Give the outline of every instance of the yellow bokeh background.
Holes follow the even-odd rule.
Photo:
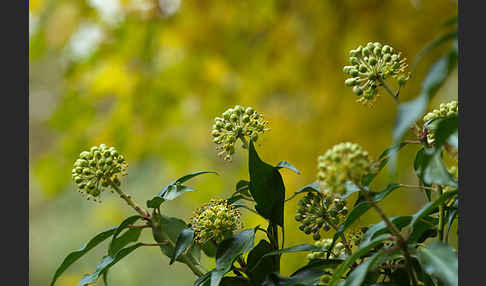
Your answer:
[[[359,142],[375,158],[392,143],[391,132],[396,114],[396,106],[389,96],[381,96],[374,108],[370,109],[356,103],[351,89],[344,86],[343,66],[347,64],[347,51],[370,41],[386,42],[399,50],[411,61],[427,43],[445,31],[442,23],[457,14],[457,2],[445,0],[414,1],[344,0],[289,1],[104,0],[30,0],[29,73],[29,157],[30,161],[29,216],[30,285],[48,285],[57,267],[68,252],[79,248],[95,234],[121,222],[132,211],[115,196],[105,193],[101,204],[85,201],[79,196],[70,180],[72,164],[80,152],[96,144],[115,146],[129,161],[129,174],[123,182],[123,188],[142,204],[161,190],[164,185],[181,176],[197,170],[216,170],[220,176],[207,175],[196,178],[188,184],[197,190],[164,204],[162,210],[166,214],[187,220],[193,210],[211,198],[229,198],[239,179],[248,179],[246,150],[238,149],[232,163],[219,159],[209,132],[214,118],[235,104],[253,107],[264,114],[272,129],[260,139],[257,149],[263,160],[272,164],[286,159],[301,171],[300,176],[282,169],[287,197],[315,179],[317,157],[335,144],[345,141]],[[144,247],[137,250],[112,268],[109,278],[113,285],[185,285],[191,285],[195,278],[185,266],[177,263],[171,266],[157,248]],[[398,190],[380,204],[389,216],[409,214],[419,209],[424,202],[424,194],[413,190]],[[411,168],[417,146],[407,146],[399,158],[399,174],[392,177],[386,169],[374,184],[377,189],[392,181],[413,184],[418,182]],[[56,285],[75,285],[82,275],[94,271],[97,263],[106,252],[106,242],[71,267]],[[414,98],[428,69],[450,46],[445,45],[430,52],[420,64],[401,95],[403,101]],[[298,231],[294,218],[297,199],[286,204],[285,216],[286,232],[285,246],[312,242],[312,238]],[[457,71],[454,71],[429,106],[433,108],[443,101],[457,98]],[[282,274],[287,275],[307,262],[304,254],[283,255]],[[244,224],[249,228],[265,222],[243,209]],[[370,212],[358,224],[377,222],[378,217]],[[141,241],[151,242],[150,232],[143,232]]]

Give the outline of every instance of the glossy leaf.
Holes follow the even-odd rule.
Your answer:
[[[211,277],[211,286],[218,286],[223,276],[228,272],[229,272],[233,263],[237,258],[239,256],[249,251],[253,248],[254,244],[254,239],[256,228],[252,229],[248,229],[240,232],[236,234],[231,237],[224,240],[220,243],[217,249],[216,256],[216,267],[212,270]]]
[[[234,193],[240,193],[243,195],[247,196],[251,196],[249,189],[250,189],[250,182],[245,180],[239,180],[236,186],[236,192]]]
[[[277,168],[262,161],[259,157],[255,149],[253,142],[250,139],[249,156],[250,191],[256,203],[255,208],[259,214],[271,221],[271,222],[283,227],[284,214],[283,216],[285,194],[285,189],[282,177]]]
[[[78,282],[77,286],[82,286],[94,283],[98,280],[98,278],[119,261],[132,252],[136,249],[143,245],[142,243],[138,243],[131,246],[122,249],[118,251],[115,255],[109,256],[105,256],[98,265],[95,272],[88,274],[84,275],[80,281]]]
[[[458,286],[458,261],[456,252],[453,248],[445,244],[436,241],[428,244],[424,247],[419,248],[417,255],[418,258],[425,271],[430,275],[435,277],[448,286]]]
[[[365,244],[367,243],[376,237],[383,234],[388,233],[389,233],[389,231],[384,221],[380,221],[380,222],[369,227],[367,231],[363,234],[363,236],[361,240],[361,244]],[[412,220],[413,216],[399,216],[397,217],[391,217],[389,218],[392,223],[400,230],[406,226],[408,226]]]
[[[310,262],[305,266],[301,268],[296,271],[289,277],[285,277],[275,272],[268,275],[267,278],[262,285],[267,286],[290,286],[311,285],[315,285],[315,284],[325,272],[325,269],[334,268],[338,265],[343,262],[343,260],[337,259],[330,259],[326,260],[315,260]]]
[[[57,280],[62,273],[70,266],[88,252],[96,246],[114,234],[118,227],[112,227],[105,231],[98,234],[94,237],[85,245],[78,250],[69,253],[62,263],[58,268],[55,273],[50,284],[52,286]]]
[[[190,228],[184,228],[178,237],[175,245],[173,254],[169,263],[169,264],[173,264],[176,259],[190,247],[193,242],[194,236],[194,231]]]

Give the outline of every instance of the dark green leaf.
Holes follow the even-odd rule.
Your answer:
[[[146,204],[148,208],[157,208],[166,200],[160,197],[155,197],[150,200],[147,201]]]
[[[206,282],[210,282],[210,278],[212,273],[212,271],[210,271],[201,276],[195,281],[194,286],[201,286],[207,284]]]
[[[418,219],[412,229],[412,231],[407,241],[411,244],[416,243],[421,243],[427,239],[431,237],[437,237],[437,231],[436,226],[438,223],[438,219],[428,216],[424,216],[419,221]]]
[[[216,255],[216,245],[211,241],[209,241],[202,245],[200,245],[200,246],[204,253],[209,257],[215,257]]]
[[[457,52],[455,49],[451,49],[448,54],[443,57],[432,66],[422,84],[419,96],[413,100],[399,105],[399,109],[393,132],[393,137],[396,142],[400,141],[403,136],[408,130],[411,125],[418,120],[425,111],[429,101],[436,93],[456,66],[457,62]]]
[[[133,229],[128,231],[119,238],[118,237],[120,233],[130,225],[132,225],[141,218],[138,214],[127,218],[120,224],[114,233],[108,249],[108,255],[112,255],[119,251],[120,249],[124,247],[129,243],[137,240],[140,235],[141,229]]]
[[[111,256],[105,256],[98,265],[95,272],[88,274],[84,275],[77,285],[80,286],[89,285],[87,284],[95,283],[101,275],[103,275],[109,269],[119,261],[136,249],[143,245],[142,243],[138,243],[129,247],[121,249],[115,255]]]
[[[359,249],[356,251],[349,257],[335,270],[332,278],[330,282],[329,281],[329,286],[333,286],[337,284],[348,268],[359,258],[369,253],[370,249],[371,250],[380,244],[385,240],[391,236],[388,235],[381,235],[372,240],[367,243],[361,244]]]
[[[250,275],[252,282],[256,285],[260,285],[265,279],[268,273],[276,271],[276,266],[273,259],[270,257],[263,257],[268,253],[272,252],[272,245],[267,241],[262,239],[249,253],[247,259],[247,265],[250,270]]]
[[[254,244],[254,239],[256,228],[252,229],[248,229],[236,234],[231,237],[224,240],[220,243],[217,249],[216,256],[216,268],[212,270],[211,277],[211,286],[218,286],[223,276],[228,272],[229,272],[233,263],[237,258],[239,256],[249,251],[253,248]]]
[[[276,166],[276,168],[280,169],[281,168],[286,168],[293,171],[298,174],[300,174],[300,172],[292,165],[287,161],[283,161],[279,162]]]
[[[187,228],[182,230],[182,231],[179,235],[176,242],[173,254],[169,263],[170,265],[173,264],[176,259],[190,247],[193,241],[194,237],[194,232],[191,228]]]
[[[59,267],[56,271],[52,280],[50,284],[52,286],[56,281],[61,274],[70,266],[85,254],[93,248],[114,234],[118,227],[113,227],[103,232],[98,234],[93,238],[85,245],[78,250],[74,251],[67,255],[67,256]]]
[[[433,184],[444,185],[450,186],[457,187],[457,183],[452,176],[447,170],[442,159],[442,152],[436,152],[434,148],[427,149],[423,148],[417,152],[414,163],[414,170],[416,174],[425,184],[429,185]]]
[[[267,276],[267,278],[262,285],[269,286],[293,286],[310,285],[314,285],[325,272],[325,269],[334,268],[338,265],[343,262],[343,260],[335,259],[322,260],[314,260],[310,262],[305,266],[301,268],[295,272],[289,277],[284,277],[279,274],[274,272]]]
[[[283,227],[284,214],[283,216],[285,194],[285,189],[282,177],[277,168],[262,161],[259,157],[255,149],[253,142],[250,139],[249,156],[250,191],[256,203],[255,208],[259,214],[271,221],[271,222]]]
[[[446,241],[448,241],[448,237],[449,237],[450,230],[454,221],[457,217],[458,213],[458,210],[456,209],[450,212],[448,220],[448,225],[446,233]]]
[[[362,285],[363,281],[364,281],[366,276],[370,271],[375,262],[376,262],[381,254],[381,253],[377,252],[370,257],[364,262],[363,262],[352,271],[347,277],[344,281],[344,282],[341,286],[358,286]]]
[[[307,251],[325,251],[325,250],[310,244],[299,244],[301,245],[296,245],[288,248],[272,251],[267,253],[261,257],[260,261],[256,262],[254,267],[257,267],[263,260],[261,259],[271,256],[276,255],[280,255],[286,253],[300,252]],[[251,266],[250,269],[252,269]]]
[[[456,252],[453,248],[440,242],[435,241],[426,245],[425,247],[419,248],[417,256],[425,271],[430,275],[434,276],[442,282],[449,286],[454,286],[458,285],[458,261]]]
[[[220,286],[251,286],[250,282],[245,278],[239,277],[223,277],[221,281]],[[257,285],[259,284],[254,284]]]

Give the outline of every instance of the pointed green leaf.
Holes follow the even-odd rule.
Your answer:
[[[362,285],[363,281],[364,281],[366,276],[370,271],[374,264],[378,259],[380,257],[381,253],[377,252],[370,257],[364,262],[360,263],[346,278],[341,286],[358,286]]]
[[[119,234],[130,225],[132,225],[140,219],[140,215],[135,215],[125,219],[118,227],[115,232],[114,231],[113,237],[108,248],[108,255],[112,255],[116,253],[120,249],[124,247],[134,238],[138,239],[141,229],[138,229],[138,237],[136,231],[130,233],[124,237],[120,239],[118,239]]]
[[[320,251],[324,252],[325,250],[310,244],[300,244],[287,248],[268,252],[261,257],[259,261],[257,261],[253,267],[257,267],[262,261],[263,263],[263,259],[270,256],[279,255],[286,253],[300,252],[307,251]],[[248,268],[252,269],[252,266]]]
[[[262,161],[259,157],[255,149],[253,142],[250,139],[249,156],[250,191],[256,203],[255,208],[259,214],[268,219],[273,223],[283,227],[283,223],[284,215],[283,215],[285,195],[285,189],[282,177],[277,168]]]
[[[276,168],[280,169],[281,168],[286,168],[293,171],[298,174],[300,174],[300,173],[297,168],[296,168],[291,164],[287,161],[283,161],[279,162],[276,166]]]
[[[248,229],[236,234],[231,237],[224,240],[220,243],[217,249],[216,256],[216,268],[212,270],[211,277],[211,286],[218,286],[223,276],[228,272],[229,272],[233,263],[237,258],[239,256],[249,251],[253,248],[254,244],[254,238],[257,227],[253,229]]]
[[[190,228],[186,228],[182,230],[182,231],[179,235],[176,242],[174,251],[169,264],[173,264],[176,259],[190,247],[193,242],[194,236],[194,231]]]
[[[98,280],[98,278],[119,261],[132,252],[136,249],[143,245],[142,243],[138,243],[129,247],[119,250],[115,255],[111,256],[105,256],[98,265],[95,272],[88,274],[84,275],[80,281],[78,282],[77,286],[82,286],[94,283]]]
[[[449,286],[458,286],[458,261],[456,252],[453,248],[440,242],[435,241],[426,245],[426,246],[419,249],[417,255],[419,260],[425,271],[430,275],[434,276],[442,282]]]
[[[85,245],[78,250],[70,253],[64,260],[55,273],[50,284],[52,286],[56,281],[61,274],[70,266],[79,259],[85,254],[93,248],[114,234],[118,227],[113,227],[103,232],[98,234],[94,237]]]
[[[442,159],[442,152],[438,152],[433,148],[427,148],[429,149],[422,148],[417,152],[414,163],[414,170],[416,174],[425,184],[429,185],[433,184],[444,185],[450,186],[457,187],[457,183],[452,176],[447,170]]]

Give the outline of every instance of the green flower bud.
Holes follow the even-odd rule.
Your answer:
[[[350,57],[350,58],[349,60],[352,65],[358,65],[359,63],[359,62],[358,58],[354,57]]]
[[[345,80],[345,85],[348,86],[353,86],[357,84],[356,79],[354,78],[349,78]]]
[[[375,66],[378,62],[376,58],[375,57],[371,57],[368,59],[368,63],[372,66]]]
[[[359,94],[360,96],[363,92],[362,88],[358,86],[354,86],[353,89],[353,93],[354,93],[359,96]]]

